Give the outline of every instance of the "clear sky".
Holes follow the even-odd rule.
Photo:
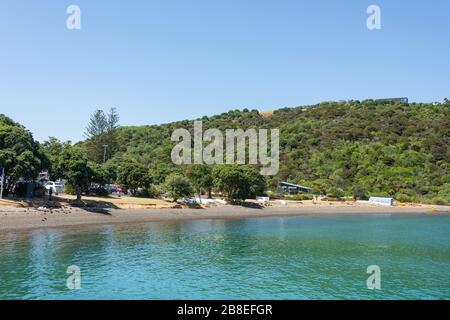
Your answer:
[[[155,124],[216,114],[236,108],[253,108],[264,110],[315,103],[326,100],[357,99],[407,96],[412,101],[442,101],[444,97],[450,97],[450,0],[425,1],[335,0],[284,1],[248,0],[130,1],[56,0],[50,1],[0,0],[0,111],[26,126],[40,142],[50,136],[77,141],[83,138],[83,132],[90,115],[95,109],[117,107],[123,125]],[[377,4],[381,9],[382,30],[367,30],[367,6]],[[66,29],[67,8],[71,3],[81,7],[81,30]]]

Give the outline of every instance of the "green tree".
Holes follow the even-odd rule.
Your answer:
[[[117,180],[117,175],[118,169],[122,161],[123,160],[119,157],[114,157],[106,162],[102,167],[104,169],[106,176],[106,183],[115,183]]]
[[[99,136],[106,132],[108,124],[107,123],[107,118],[103,110],[97,110],[91,115],[85,134],[86,138],[90,139],[94,137]]]
[[[62,153],[66,148],[71,148],[71,142],[69,141],[63,142],[58,139],[54,137],[49,137],[49,139],[41,144],[41,150],[45,155],[49,161],[44,165],[44,168],[48,169],[50,173],[51,178],[56,169],[55,166],[57,164],[58,160]]]
[[[239,200],[243,200],[263,193],[266,186],[266,181],[264,176],[262,176],[256,168],[252,166],[242,165],[219,165],[214,167],[213,172],[214,179],[213,180],[215,188],[224,194],[227,199],[231,201]]]
[[[133,195],[136,195],[138,188],[148,188],[151,183],[151,177],[148,169],[144,166],[134,161],[130,160],[119,165],[117,172],[117,180],[118,184],[128,190],[129,189]]]
[[[340,188],[336,187],[332,186],[334,187],[330,187],[327,191],[327,197],[333,198],[340,199],[343,197],[344,197],[344,191]]]
[[[166,194],[176,202],[178,199],[191,196],[193,194],[193,190],[189,180],[185,177],[179,174],[174,173],[169,175],[166,179],[164,185],[164,189],[166,192]]]
[[[317,179],[313,181],[312,180],[311,186],[312,184],[313,192],[314,194],[325,195],[328,188],[331,182],[330,180],[326,179]]]
[[[201,196],[203,190],[207,192],[209,198],[211,198],[211,193],[213,185],[212,169],[210,165],[206,165],[192,164],[194,165],[189,165],[187,171],[187,175],[189,179],[194,187],[195,191]]]
[[[369,198],[368,192],[366,187],[356,184],[358,185],[354,185],[352,189],[352,193],[354,200],[368,200]]]
[[[91,173],[90,181],[93,182],[103,185],[109,182],[109,173],[105,166],[96,163],[91,161],[88,161],[88,166]]]
[[[59,157],[55,159],[54,168],[55,176],[66,180],[71,186],[75,188],[75,192],[77,197],[77,201],[81,201],[82,190],[86,189],[94,176],[94,172],[90,166],[87,158],[83,151],[77,147],[65,147],[62,151]]]
[[[152,166],[151,170],[153,178],[153,182],[156,184],[161,184],[165,182],[166,177],[173,173],[177,173],[181,174],[180,171],[179,167],[176,167],[172,164],[166,163],[168,162],[162,162],[158,161]]]
[[[4,167],[6,179],[5,190],[5,194],[11,191],[19,178],[23,178],[27,180],[36,178],[39,172],[48,162],[48,160],[41,150],[39,143],[34,140],[32,134],[22,126],[4,115],[0,114],[0,165]]]
[[[102,163],[109,159],[117,150],[117,134],[116,129],[118,128],[119,116],[115,108],[111,108],[107,115],[103,110],[96,110],[91,117],[86,130],[85,135],[87,139],[85,146],[87,148],[89,159],[98,163]]]
[[[63,142],[58,139],[54,137],[49,137],[49,139],[41,144],[42,149],[49,157],[53,156],[57,156],[60,155],[64,148],[71,145],[70,141]]]

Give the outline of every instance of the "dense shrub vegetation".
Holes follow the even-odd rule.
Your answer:
[[[449,144],[450,120],[450,104],[448,100],[439,104],[401,104],[379,103],[369,101],[327,102],[312,106],[279,109],[271,113],[260,113],[255,110],[235,110],[215,116],[201,118],[204,130],[212,128],[223,130],[230,128],[280,128],[280,169],[277,175],[269,178],[268,185],[273,188],[280,181],[287,181],[312,187],[316,193],[332,196],[352,196],[363,200],[372,195],[398,197],[402,200],[446,203],[450,203]],[[169,173],[176,172],[183,173],[185,168],[173,165],[169,155],[174,144],[169,140],[173,130],[182,127],[192,131],[193,121],[181,121],[162,125],[134,127],[119,127],[117,134],[119,148],[109,162],[120,162],[129,157],[136,159],[149,168],[154,183],[161,183]]]

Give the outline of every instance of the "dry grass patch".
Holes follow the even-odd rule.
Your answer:
[[[260,115],[265,118],[268,118],[272,116],[273,115],[273,111],[271,110],[267,111],[264,111],[260,112]]]
[[[0,201],[0,208],[3,207],[7,208],[8,207],[18,208],[29,207],[30,205],[30,203],[26,201],[4,199],[3,199],[1,200]]]

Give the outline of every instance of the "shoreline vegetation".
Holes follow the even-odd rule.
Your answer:
[[[176,210],[183,207],[200,209],[193,199],[201,195],[210,198],[214,195],[223,197],[229,204],[259,207],[245,199],[267,198],[299,200],[296,204],[302,209],[312,199],[330,200],[309,205],[324,208],[344,205],[348,208],[361,207],[361,202],[373,197],[392,198],[401,206],[417,208],[413,203],[428,203],[432,209],[450,205],[450,153],[448,131],[450,123],[450,100],[446,99],[441,103],[410,103],[369,100],[360,101],[326,102],[315,105],[280,109],[267,113],[247,109],[230,111],[219,115],[200,118],[204,132],[214,129],[224,133],[231,129],[245,131],[260,129],[279,131],[279,169],[276,174],[267,176],[260,173],[258,164],[224,164],[220,161],[213,164],[200,163],[188,165],[175,163],[171,157],[176,145],[170,136],[180,128],[188,135],[196,119],[149,126],[119,126],[119,113],[113,108],[108,112],[100,110],[94,112],[86,129],[86,140],[74,144],[69,141],[61,141],[54,137],[44,142],[35,141],[31,132],[10,118],[0,114],[0,165],[4,173],[3,198],[33,198],[32,202],[3,202],[9,205],[41,212],[71,211],[100,212],[107,216],[115,210]],[[250,142],[244,138],[234,156],[250,160]],[[287,183],[307,189],[306,193],[293,196],[282,186]],[[63,192],[74,196],[58,196],[53,203],[44,201],[56,192],[56,181]],[[234,212],[244,210],[237,206],[229,206],[227,210]],[[133,196],[113,198],[111,194],[125,194]],[[258,212],[273,211],[273,205]],[[206,212],[219,209],[211,208],[199,211]],[[41,222],[45,225],[49,217],[44,217]],[[170,198],[173,202],[164,201]]]
[[[204,207],[190,208],[173,203],[157,199],[142,199],[129,197],[117,198],[102,198],[101,202],[95,197],[84,197],[85,206],[71,206],[72,196],[63,196],[58,202],[48,203],[36,201],[31,202],[6,200],[0,201],[0,232],[48,228],[85,227],[93,225],[103,225],[154,222],[159,221],[205,220],[212,219],[235,219],[267,217],[312,216],[384,214],[450,214],[450,206],[429,205],[421,204],[398,204],[394,206],[386,206],[348,201],[287,201],[283,204],[277,200],[272,201],[270,206],[262,207],[251,201],[247,202],[247,206],[219,205],[208,208]]]

